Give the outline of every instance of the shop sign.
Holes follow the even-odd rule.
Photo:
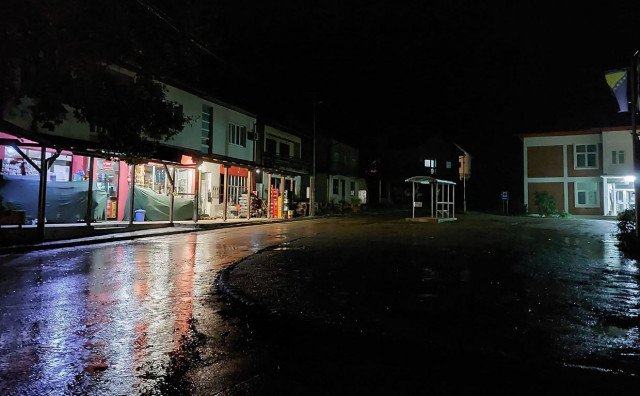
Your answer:
[[[113,166],[112,161],[104,160],[102,163],[102,170],[112,170],[113,168]]]

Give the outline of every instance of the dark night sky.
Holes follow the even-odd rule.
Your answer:
[[[324,102],[318,113],[318,129],[366,148],[388,143],[411,144],[426,134],[442,134],[454,139],[471,152],[490,153],[501,139],[525,132],[552,131],[630,124],[630,115],[617,113],[617,105],[604,80],[605,70],[630,65],[632,55],[640,46],[636,17],[640,8],[628,1],[625,6],[611,2],[591,6],[548,5],[541,2],[411,1],[372,0],[366,1],[302,1],[284,0],[265,2],[238,0],[233,2],[210,2],[214,17],[201,21],[200,36],[237,76],[245,76],[228,83],[239,92],[251,93],[247,103],[259,110],[267,110],[286,123],[288,114],[310,129],[313,95]]]

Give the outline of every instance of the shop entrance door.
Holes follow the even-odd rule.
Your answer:
[[[107,194],[107,202],[104,217],[107,220],[117,220],[118,210],[118,198],[119,162],[114,162],[104,159],[96,159],[96,185],[99,190],[104,190]]]
[[[202,177],[200,189],[199,204],[199,215],[206,217],[212,217],[211,209],[213,192],[212,193],[211,179],[212,175],[209,171],[204,173],[202,173]]]

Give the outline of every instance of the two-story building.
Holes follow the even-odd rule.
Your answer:
[[[256,190],[258,198],[266,202],[267,216],[273,218],[290,216],[292,211],[299,215],[308,213],[307,209],[308,195],[305,187],[309,185],[309,163],[303,159],[302,150],[302,138],[298,132],[272,121],[268,123],[259,121],[257,142],[258,148],[256,152],[256,163],[258,167],[256,171]]]
[[[320,206],[335,205],[340,203],[349,205],[353,200],[363,204],[367,204],[367,184],[361,173],[359,159],[359,152],[358,148],[337,140],[320,136],[317,140],[316,163],[316,182],[315,191],[316,203]]]
[[[378,180],[378,202],[390,201],[396,203],[411,203],[412,186],[405,181],[408,177],[419,176],[427,176],[454,182],[463,179],[463,183],[456,184],[457,193],[459,197],[464,197],[464,186],[470,175],[470,156],[459,146],[453,142],[438,135],[425,137],[410,147],[391,149],[382,154],[382,172],[377,171],[370,174],[370,180],[374,183]]]
[[[255,142],[253,138],[256,122],[256,115],[227,103],[222,102],[205,94],[195,94],[169,87],[167,97],[183,105],[183,111],[195,121],[167,144],[175,150],[180,150],[192,158],[186,160],[197,164],[193,180],[200,185],[192,187],[186,186],[185,190],[198,194],[198,214],[203,218],[224,218],[228,216],[237,217],[247,213],[247,190],[254,189],[255,179],[254,173],[255,165]],[[178,194],[184,186],[177,185]]]
[[[57,191],[68,193],[72,187],[83,193],[75,194],[77,200],[86,199],[86,194],[92,190],[94,211],[90,220],[128,220],[133,217],[134,210],[144,210],[144,218],[148,220],[169,220],[170,212],[174,220],[238,217],[253,216],[251,198],[261,191],[264,173],[293,178],[288,188],[299,191],[300,177],[308,171],[302,163],[300,141],[295,135],[267,127],[267,138],[258,142],[256,115],[219,100],[191,87],[182,86],[178,81],[165,82],[167,99],[179,103],[184,113],[191,121],[174,137],[161,145],[155,156],[144,163],[133,166],[103,151],[100,146],[95,127],[77,121],[71,116],[53,130],[42,128],[33,132],[29,112],[17,107],[4,114],[0,130],[0,171],[5,177],[0,189],[6,201],[9,195],[24,202],[12,202],[16,206],[28,208],[28,218],[35,218],[38,211],[38,180],[42,158],[51,159],[49,168],[45,169],[48,195],[46,207],[57,206]],[[66,202],[64,206],[75,208],[65,215],[55,208],[49,208],[45,220],[52,223],[81,221],[87,217],[86,204]],[[33,194],[11,195],[6,190],[28,182],[36,190]],[[117,72],[132,76],[128,70],[114,68]],[[21,106],[27,106],[29,101],[24,99]],[[128,206],[133,197],[133,207]]]
[[[617,127],[538,134],[534,133],[521,135],[523,146],[524,180],[524,202],[530,213],[536,213],[535,196],[537,192],[547,192],[555,198],[556,206],[559,211],[577,215],[585,214],[614,216],[633,205],[635,196],[631,129],[627,127]]]

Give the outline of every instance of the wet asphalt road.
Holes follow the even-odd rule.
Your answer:
[[[226,319],[219,314],[223,306],[215,295],[215,277],[222,268],[243,257],[288,238],[289,228],[276,224],[141,239],[133,241],[34,252],[29,254],[0,256],[2,271],[0,286],[0,394],[31,395],[91,394],[100,395],[157,394],[188,394],[181,377],[196,362],[206,364],[209,370],[207,386],[218,391],[232,386],[243,378],[244,366],[252,364],[242,345],[227,347],[234,339],[244,343],[245,336],[233,318]],[[203,345],[203,340],[211,347],[202,356],[192,353],[195,345]],[[304,226],[298,226],[295,235],[309,235]]]
[[[551,219],[469,215],[452,224],[407,223],[402,217],[333,218],[253,226],[0,257],[0,394],[208,394],[229,395],[294,394],[502,394],[576,393],[588,391],[636,390],[640,371],[640,279],[637,262],[624,257],[615,245],[615,222],[598,220]],[[224,294],[216,288],[220,279]]]

